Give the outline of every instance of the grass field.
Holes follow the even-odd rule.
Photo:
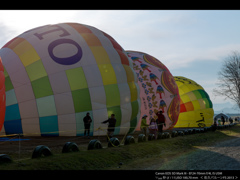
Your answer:
[[[157,159],[163,163],[169,159],[173,158],[183,153],[189,152],[195,149],[196,146],[205,145],[209,145],[225,140],[229,139],[234,138],[240,133],[240,125],[236,125],[236,126],[221,130],[217,130],[216,132],[208,132],[189,135],[167,139],[154,140],[145,142],[132,144],[118,147],[107,148],[96,150],[81,150],[81,148],[79,152],[74,152],[65,154],[59,153],[55,153],[51,156],[47,157],[43,157],[38,159],[31,159],[29,158],[21,160],[14,160],[13,162],[9,163],[0,164],[0,170],[105,170],[130,169],[141,169],[141,164],[146,163],[150,164]],[[119,167],[119,163],[124,164]]]

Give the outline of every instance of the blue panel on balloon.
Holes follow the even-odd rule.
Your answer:
[[[5,131],[7,135],[12,134],[21,134],[23,133],[22,128],[21,119],[16,119],[18,120],[13,120],[5,121],[4,124]]]
[[[5,122],[9,120],[14,120],[21,119],[20,115],[19,108],[18,104],[12,104],[14,105],[7,106],[6,109],[5,118]]]
[[[43,117],[39,117],[40,124],[41,136],[59,136],[58,123],[58,119],[57,115],[53,116],[49,116]]]

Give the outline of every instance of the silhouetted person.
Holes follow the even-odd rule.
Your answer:
[[[214,124],[212,126],[212,131],[216,131],[217,127],[217,120],[218,119],[214,118]]]
[[[83,119],[85,129],[84,131],[84,135],[85,137],[87,132],[88,134],[88,139],[89,137],[90,131],[90,127],[92,120],[89,113],[87,113],[85,117]]]
[[[221,117],[222,125],[224,125],[225,121],[225,119],[222,115]]]
[[[108,142],[108,136],[110,140],[111,137],[113,137],[113,135],[115,128],[116,122],[115,115],[113,114],[110,116],[112,117],[107,120],[102,122],[102,123],[106,124],[104,123],[110,123],[108,125],[107,140]]]

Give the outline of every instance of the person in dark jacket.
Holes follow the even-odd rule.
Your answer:
[[[116,122],[115,115],[113,114],[111,114],[111,118],[109,118],[109,119],[102,122],[103,124],[108,123],[108,127],[107,138],[107,142],[108,140],[108,136],[110,140],[111,137],[113,137],[113,135],[115,128]]]
[[[225,119],[222,115],[221,117],[222,125],[224,125],[225,121]]]
[[[84,134],[85,137],[86,135],[87,132],[88,134],[88,139],[89,137],[90,131],[90,127],[92,120],[89,113],[87,113],[85,117],[83,119],[85,129]]]
[[[214,123],[211,127],[213,132],[215,132],[217,128],[217,118],[214,118]]]
[[[156,114],[158,117],[157,121],[158,127],[158,132],[162,132],[163,131],[162,128],[163,130],[163,125],[166,126],[165,121],[165,117],[162,112],[162,110],[158,111]]]

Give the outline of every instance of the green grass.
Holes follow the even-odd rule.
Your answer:
[[[168,157],[174,157],[182,153],[194,150],[196,146],[200,146],[214,144],[214,143],[233,138],[240,134],[240,124],[220,131],[212,132],[201,133],[179,137],[167,139],[163,139],[150,141],[123,146],[111,148],[106,148],[98,150],[81,151],[77,152],[70,153],[64,154],[59,153],[52,156],[35,159],[27,159],[19,161],[13,161],[12,163],[2,164],[0,166],[0,170],[95,170],[118,169],[118,163],[123,162],[124,169],[131,169],[131,167],[136,166],[142,163],[147,163],[154,159],[159,158],[163,160]]]

